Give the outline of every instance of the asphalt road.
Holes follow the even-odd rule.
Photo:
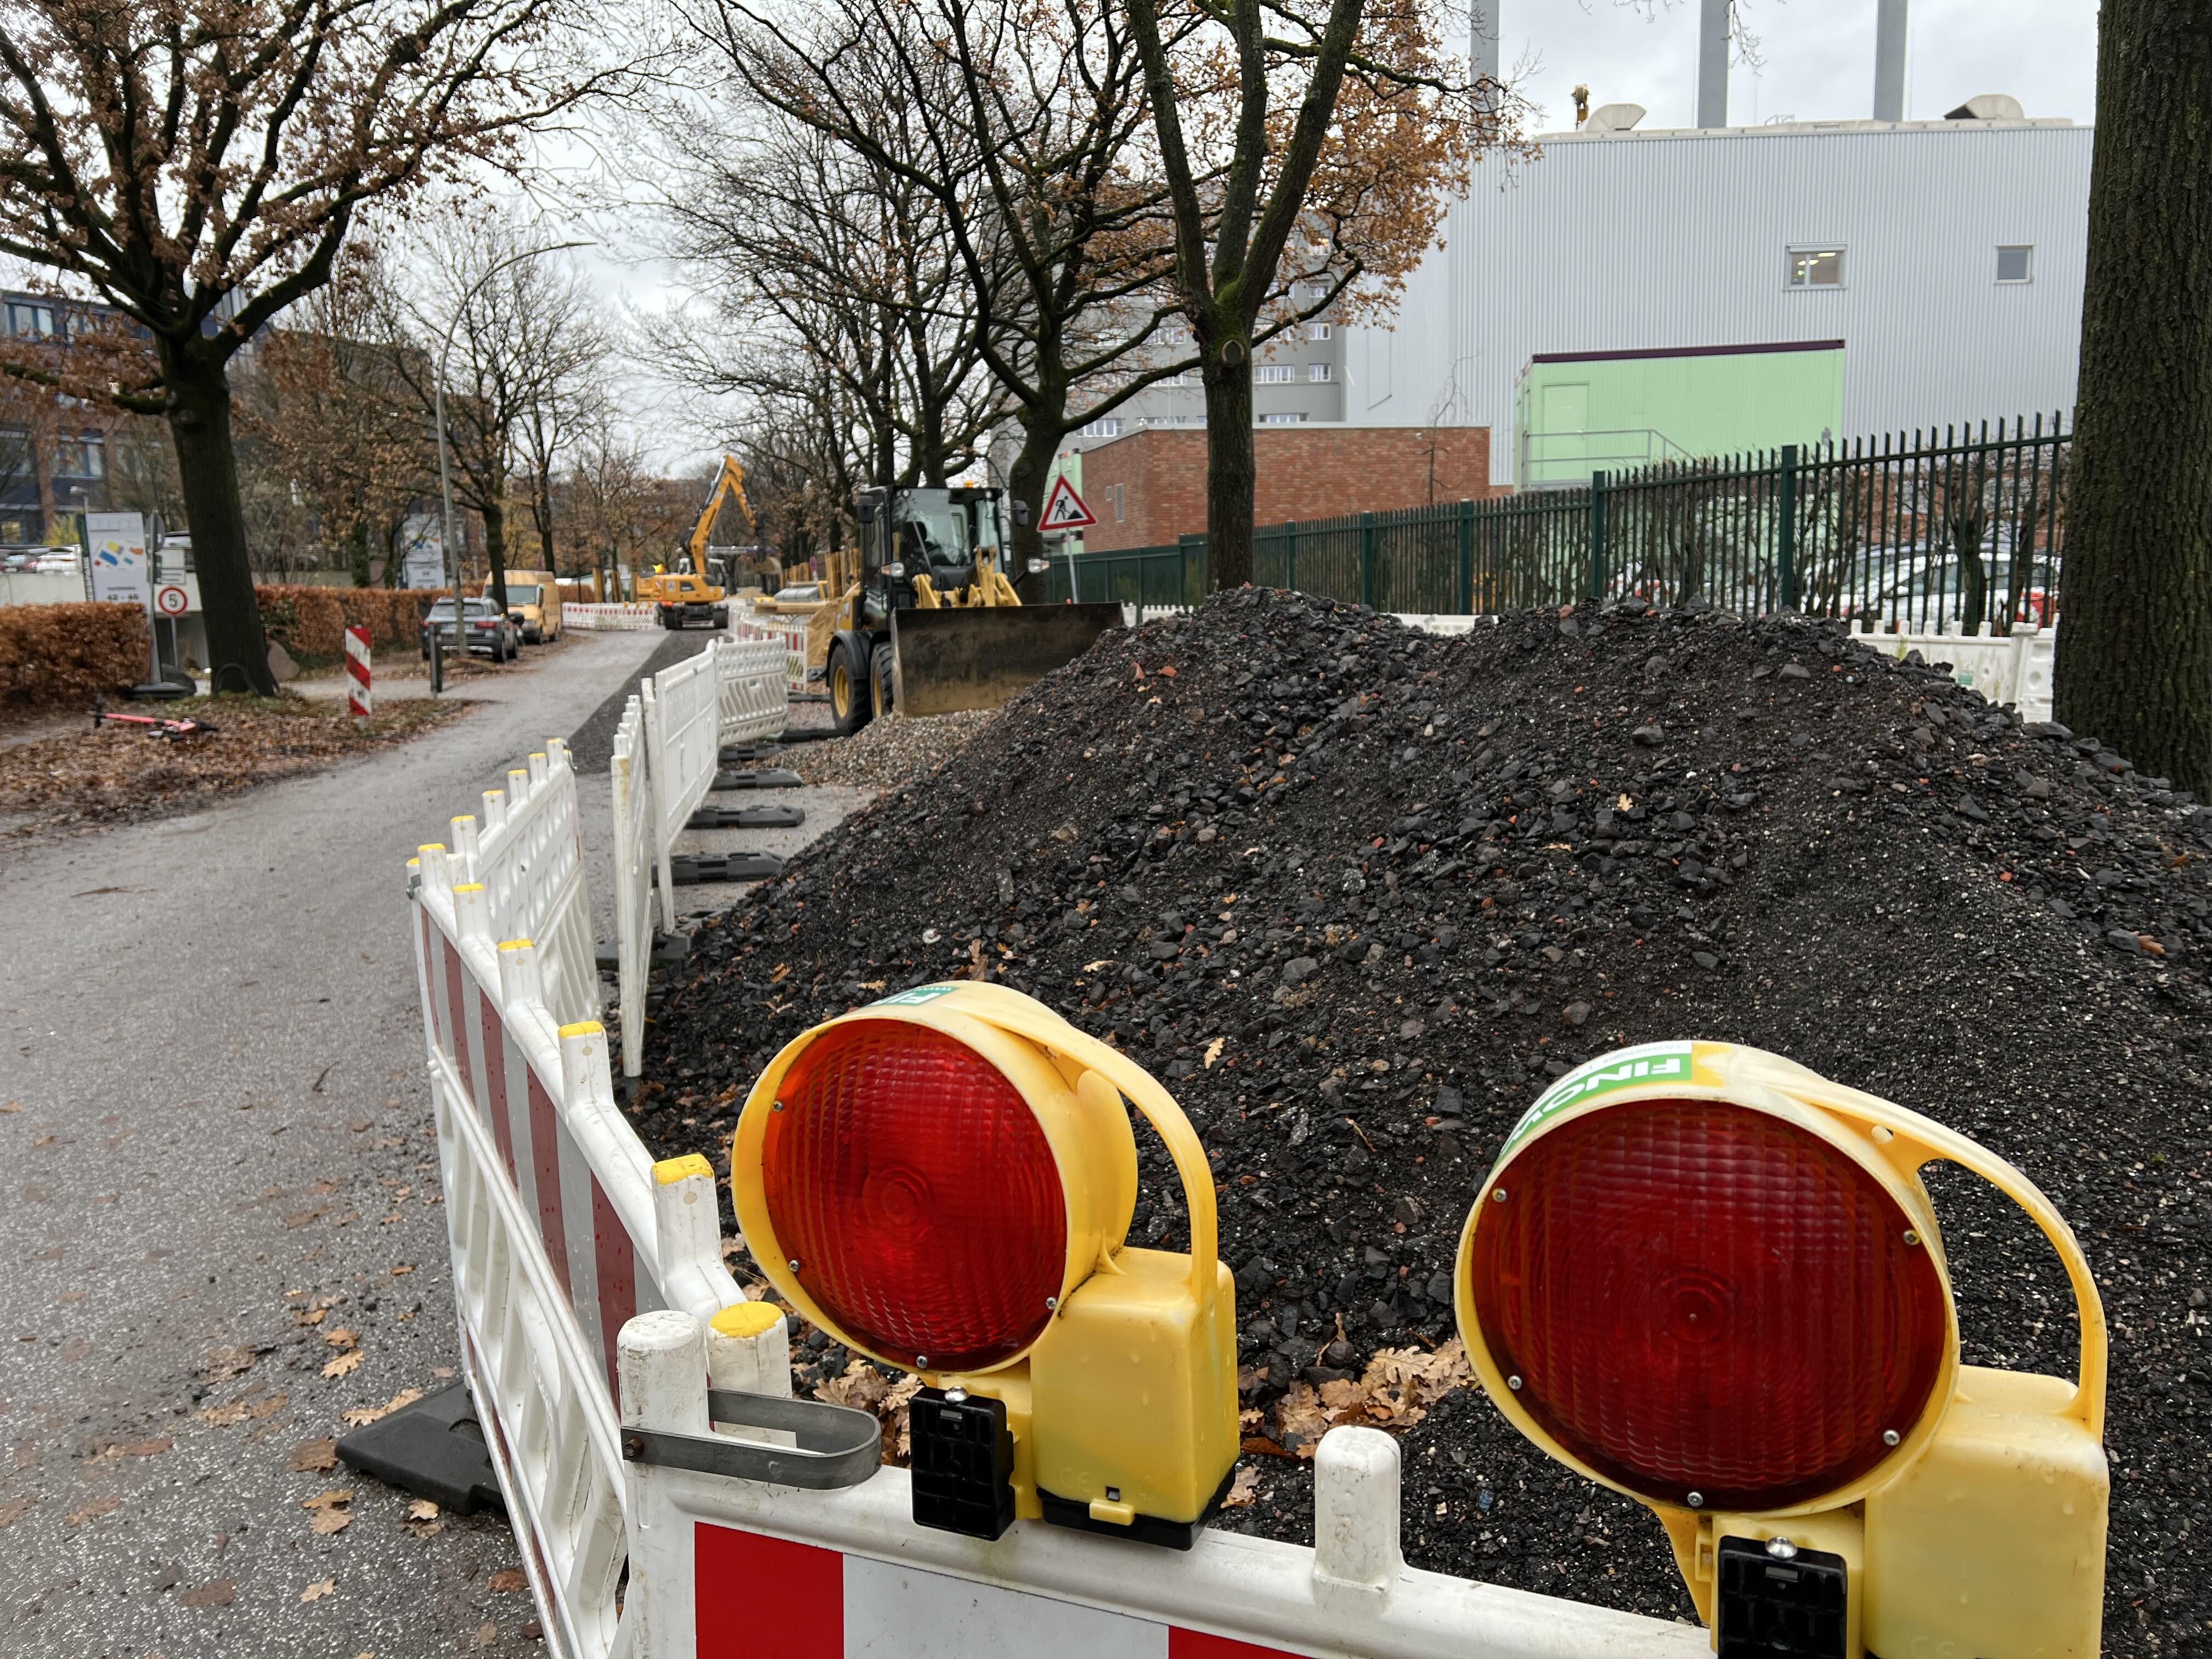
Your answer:
[[[517,1552],[498,1516],[410,1520],[406,1496],[343,1470],[293,1472],[295,1449],[346,1432],[341,1413],[444,1386],[457,1352],[412,966],[404,943],[404,860],[549,734],[568,735],[665,641],[657,632],[580,636],[531,671],[465,684],[470,715],[407,746],[179,817],[0,855],[0,937],[8,945],[0,1082],[0,1652],[175,1658],[209,1654],[418,1656],[538,1651],[527,1592],[510,1589]],[[605,783],[585,788],[586,837],[605,860]],[[302,1507],[327,1491],[351,1492],[349,1504]]]

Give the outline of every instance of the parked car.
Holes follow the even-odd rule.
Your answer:
[[[471,653],[486,655],[496,663],[512,660],[520,653],[522,630],[509,615],[502,615],[491,600],[471,598],[465,599],[462,620],[466,627],[466,648]],[[422,651],[427,656],[434,632],[439,638],[443,650],[455,649],[456,623],[454,603],[450,598],[434,601],[426,615],[422,629]]]
[[[33,573],[63,574],[76,574],[79,568],[79,556],[74,550],[60,549],[43,552],[30,562],[27,568]]]

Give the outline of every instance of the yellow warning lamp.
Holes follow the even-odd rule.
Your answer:
[[[1619,1049],[1563,1076],[1514,1128],[1467,1219],[1455,1268],[1457,1318],[1477,1375],[1506,1417],[1551,1456],[1652,1508],[1668,1534],[1684,1579],[1721,1655],[2070,1659],[2099,1652],[2109,1489],[2102,1435],[2107,1345],[2100,1297],[2071,1230],[2036,1187],[2004,1161],[1941,1125],[1764,1051],[1719,1042],[1674,1042]],[[1963,1365],[1942,1244],[1919,1170],[1941,1158],[1978,1174],[2024,1209],[2056,1248],[2073,1285],[2081,1330],[2079,1381]]]
[[[1212,1172],[1194,1131],[1164,1087],[1140,1067],[1027,997],[1002,987],[968,982],[919,987],[811,1029],[781,1049],[751,1090],[735,1133],[731,1167],[734,1210],[751,1254],[778,1291],[814,1323],[859,1352],[921,1375],[928,1386],[910,1407],[916,1520],[994,1538],[1018,1515],[1187,1547],[1238,1455],[1233,1279],[1218,1261]],[[1137,1152],[1124,1097],[1153,1124],[1175,1162],[1189,1213],[1189,1255],[1127,1246],[1137,1185]]]

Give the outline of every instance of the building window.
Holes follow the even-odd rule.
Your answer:
[[[57,444],[55,471],[58,476],[90,479],[97,479],[104,476],[104,447],[100,438],[83,440],[65,440]]]
[[[1826,248],[1792,248],[1788,252],[1787,285],[1794,289],[1843,287],[1844,250],[1830,247]]]
[[[1193,386],[1201,384],[1202,377],[1200,371],[1194,369],[1185,369],[1165,377],[1162,384],[1168,386],[1181,387]]]
[[[1111,487],[1109,492],[1112,503],[1115,521],[1119,524],[1126,520],[1125,500],[1126,484],[1117,483]]]
[[[1091,421],[1081,428],[1083,435],[1090,437],[1112,437],[1119,435],[1122,428],[1122,421],[1117,417],[1109,417]]]
[[[1333,366],[1326,363],[1317,363],[1308,366],[1308,380],[1314,382],[1326,382],[1333,380]]]
[[[1306,419],[1305,414],[1301,413],[1271,413],[1261,416],[1260,423],[1268,425],[1300,423]]]
[[[1255,378],[1259,384],[1290,384],[1295,378],[1295,367],[1289,365],[1263,365],[1257,369]]]
[[[1996,282],[2002,284],[2024,284],[2032,281],[2032,258],[2033,251],[2032,246],[2001,246],[1996,250]]]
[[[1331,284],[1325,281],[1310,281],[1294,284],[1294,297],[1311,301],[1326,299],[1331,291]]]
[[[58,332],[55,310],[51,306],[18,303],[9,307],[11,331],[18,337],[51,337]]]
[[[1305,338],[1314,341],[1322,341],[1331,338],[1332,325],[1324,321],[1314,321],[1305,324]]]
[[[1159,330],[1159,338],[1163,343],[1170,345],[1183,345],[1188,343],[1191,338],[1189,327],[1187,322],[1169,322],[1162,325]]]

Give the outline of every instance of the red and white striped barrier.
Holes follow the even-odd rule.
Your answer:
[[[349,713],[356,720],[365,722],[373,712],[371,668],[371,635],[367,628],[350,626],[346,629],[345,642]]]
[[[655,607],[650,605],[587,603],[563,604],[562,610],[562,626],[589,631],[626,631],[642,630],[657,626]]]
[[[1125,1659],[1275,1659],[1276,1656],[1352,1656],[1380,1659],[1682,1659],[1711,1652],[1703,1630],[1406,1567],[1400,1547],[1400,1455],[1396,1442],[1377,1429],[1340,1425],[1321,1442],[1315,1464],[1315,1549],[1209,1529],[1185,1553],[1022,1520],[995,1542],[915,1526],[908,1472],[887,1467],[855,1488],[815,1492],[636,1462],[629,1463],[632,1597],[641,1615],[637,1651],[653,1659],[850,1659],[894,1653],[905,1659],[1042,1655]],[[708,1436],[708,1337],[691,1317],[665,1311],[639,1317],[623,1331],[618,1354],[623,1429]]]

